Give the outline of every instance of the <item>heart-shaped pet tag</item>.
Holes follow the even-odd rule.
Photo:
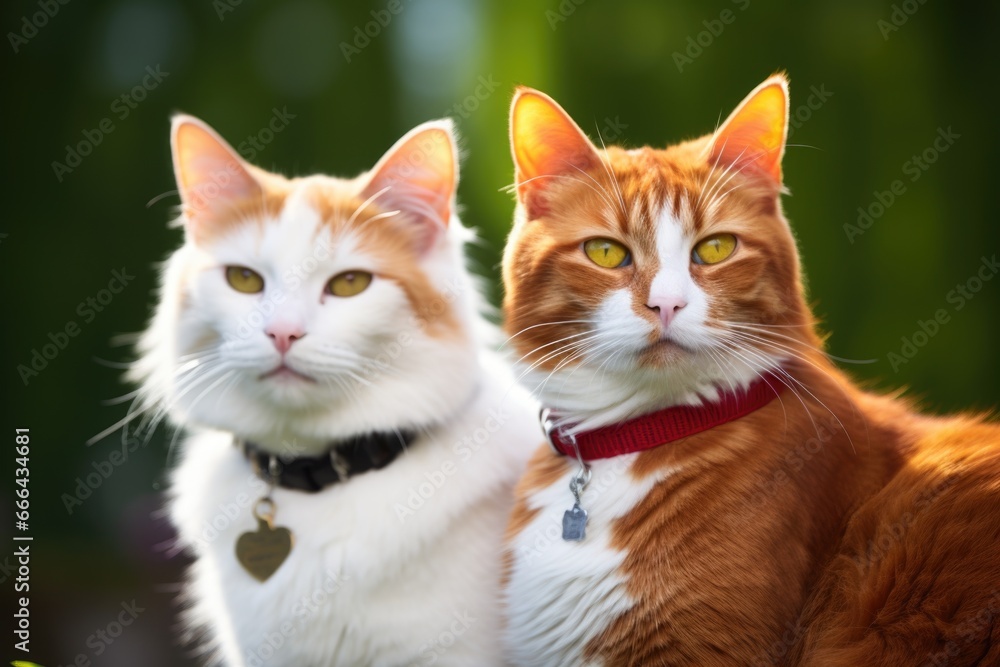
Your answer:
[[[254,514],[258,522],[257,530],[241,534],[237,540],[235,549],[237,559],[245,570],[261,583],[271,577],[288,557],[291,551],[293,543],[291,531],[284,527],[273,527],[273,513],[259,513],[255,507]],[[261,501],[271,502],[269,498]]]

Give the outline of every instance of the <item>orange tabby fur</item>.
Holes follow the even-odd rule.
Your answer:
[[[732,175],[718,167],[717,134],[663,149],[588,151],[573,137],[559,106],[538,92],[521,88],[514,102],[514,126],[521,103],[546,117],[549,151],[564,150],[573,177],[526,178],[521,165],[532,166],[521,129],[512,129],[520,208],[504,259],[506,325],[519,356],[547,370],[573,369],[573,349],[557,354],[546,344],[574,334],[609,290],[630,286],[636,315],[647,316],[646,295],[658,267],[653,224],[655,212],[668,205],[692,236],[724,230],[739,237],[740,256],[715,265],[691,265],[693,280],[713,297],[708,317],[777,326],[761,345],[785,354],[789,388],[778,399],[749,416],[638,455],[628,473],[635,481],[666,469],[675,470],[613,526],[612,547],[627,554],[621,568],[635,604],[605,625],[583,654],[598,665],[795,665],[828,666],[1000,665],[1000,428],[978,416],[933,417],[920,414],[908,400],[863,391],[827,360],[801,285],[796,244],[780,210],[780,160],[787,114],[786,81],[779,74],[757,90],[780,91],[785,114],[769,122],[781,124],[781,147],[765,136],[758,163],[738,173],[724,189],[735,188],[714,207],[704,194]],[[528,496],[563,479],[574,463],[542,446],[529,464],[508,529],[510,543],[537,514]],[[581,256],[580,241],[597,236],[625,239],[635,265],[612,273]],[[681,352],[644,357],[646,366],[669,367]],[[620,191],[625,211],[615,205]]]

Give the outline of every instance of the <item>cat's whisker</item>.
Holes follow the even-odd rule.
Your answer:
[[[557,348],[551,350],[542,357],[530,365],[529,369],[534,367],[538,362],[542,362],[554,356],[558,355],[560,351],[576,346],[585,344],[588,341],[596,338],[599,334],[595,332],[585,332],[585,337],[578,338],[575,336],[567,337],[556,342],[563,342],[571,338],[577,338],[577,339],[564,344]],[[548,344],[544,344],[532,350],[520,358],[523,360],[533,355],[544,347],[548,347]]]
[[[109,435],[117,431],[124,426],[126,426],[133,418],[130,414],[112,425],[101,431],[97,434],[88,439],[85,443],[87,446],[91,446],[102,440]]]
[[[143,415],[136,430],[136,434],[146,432],[146,443],[161,421],[168,415],[170,410],[180,398],[207,378],[215,377],[218,371],[225,369],[209,368],[201,374],[193,374],[176,382],[175,389],[180,391],[172,397],[156,400],[148,400],[144,408],[136,413],[135,416]],[[220,365],[214,363],[212,367]],[[202,369],[207,368],[202,365]]]
[[[719,369],[720,373],[728,385],[731,393],[736,393],[736,385],[721,364],[721,361],[725,359],[716,351],[710,348],[705,350],[704,350],[713,361]]]
[[[186,395],[192,388],[196,387],[201,383],[207,380],[215,377],[231,368],[227,363],[220,362],[207,366],[202,367],[204,370],[199,374],[194,374],[177,382],[174,387],[175,392],[172,396],[172,404],[174,404]]]
[[[606,201],[610,206],[614,207],[614,202],[609,198],[607,194],[585,181],[572,175],[564,174],[544,174],[517,182],[501,189],[510,192],[515,191],[517,187],[535,180],[545,178],[558,178],[572,180],[579,182],[592,190],[600,197]]]
[[[516,379],[517,382],[521,382],[539,366],[549,359],[562,354],[572,355],[577,350],[586,343],[579,342],[575,342],[566,345],[558,350],[547,355],[521,372]]]
[[[308,360],[310,369],[337,372],[366,373],[373,372],[384,375],[400,376],[402,370],[391,363],[382,362],[375,358],[362,355],[354,351],[336,347],[322,349],[324,357],[318,359],[314,358]]]
[[[725,320],[721,323],[732,326],[749,326],[767,328],[789,328],[811,330],[811,325],[807,323],[799,324],[778,324],[758,323],[740,322]]]
[[[815,432],[819,436],[819,427],[815,420],[804,399],[795,386],[788,382],[795,379],[788,374],[779,372],[780,367],[776,367],[765,357],[744,346],[738,346],[734,343],[724,342],[724,346],[727,351],[743,361],[753,371],[764,370],[772,372],[773,376],[784,385],[799,401]],[[752,360],[757,358],[757,364]]]
[[[351,371],[345,371],[344,375],[365,386],[371,386],[372,384],[370,381]]]
[[[358,410],[362,410],[363,406],[355,391],[355,387],[348,382],[348,378],[340,375],[330,375],[323,378],[324,383],[329,389],[334,389],[339,396],[346,400],[348,405],[352,406]]]
[[[388,211],[377,214],[365,220],[365,225],[367,225],[378,220],[390,218],[398,215],[403,212],[400,208],[396,210]]]
[[[603,198],[605,202],[613,211],[615,207],[615,202],[612,197],[611,193],[607,192],[607,188],[602,184],[588,172],[576,165],[570,164],[570,166],[575,169],[588,178],[594,183],[596,188],[605,195]],[[621,206],[624,206],[623,201]]]
[[[585,342],[577,348],[564,359],[557,363],[553,369],[540,384],[536,386],[534,393],[541,393],[552,376],[571,362],[583,356],[592,354],[598,350],[618,343],[618,340],[601,341],[592,339]],[[578,365],[570,374],[567,381],[579,367]]]
[[[740,174],[750,163],[739,164],[747,150],[746,146],[740,153],[735,160],[728,164],[719,176],[717,176],[705,197],[705,205],[706,209],[713,209],[717,207],[718,203],[715,197],[719,191],[729,183],[734,178]]]
[[[105,399],[101,401],[101,406],[112,406],[121,404],[132,400],[141,393],[141,389],[136,389],[121,396],[109,399]]]
[[[595,356],[598,351],[606,347],[618,344],[618,340],[612,340],[600,344],[593,348],[584,350],[583,354],[591,356]],[[608,361],[624,351],[624,348],[620,347],[611,354],[598,367],[597,372],[602,372],[602,383],[604,376],[603,369]],[[568,375],[564,380],[563,384],[570,382],[575,374],[582,366],[578,365],[572,369]],[[574,359],[572,357],[564,363],[559,363],[550,376]],[[539,391],[543,389],[549,378],[547,378]]]
[[[604,154],[600,161],[613,185],[616,191],[621,210],[622,215],[627,217],[628,214],[627,209],[621,188],[617,178],[607,158],[607,148],[598,125],[597,132]]]
[[[105,367],[120,370],[129,370],[136,365],[137,361],[127,362],[116,362],[104,359],[95,356],[90,358],[93,362]]]
[[[776,375],[776,377],[783,377],[793,382],[807,394],[820,406],[828,412],[838,423],[845,434],[854,452],[856,453],[856,449],[849,431],[840,418],[828,405],[814,394],[808,386],[779,365],[772,370]],[[755,356],[763,361],[767,360],[763,353],[748,346],[741,346],[740,350],[745,353]],[[816,428],[817,435],[819,435],[819,430],[812,416],[811,410],[806,409],[808,415]],[[845,392],[849,404],[853,406],[853,403]],[[791,390],[791,385],[786,384]],[[839,382],[834,384],[839,387]]]
[[[590,354],[601,348],[606,347],[615,341],[605,341],[603,342],[595,340],[581,345],[574,349],[574,351],[565,358],[561,360],[557,363],[544,382],[542,388],[544,388],[544,384],[556,373],[576,359]]]
[[[548,353],[532,364],[517,377],[519,381],[522,379],[535,368],[549,359],[567,351],[571,350],[583,345],[597,337],[598,334],[592,334],[590,338],[586,338],[570,342]]]
[[[728,336],[736,339],[748,341],[766,346],[806,363],[830,378],[835,386],[839,386],[837,380],[828,370],[786,343],[780,343],[766,338],[763,334],[779,336],[781,335],[774,332],[766,332],[754,333],[736,330],[728,332]],[[822,349],[787,336],[781,336],[793,342],[798,343],[807,348],[823,355],[828,356]],[[846,391],[842,389],[845,397],[850,398]]]
[[[90,446],[119,429],[122,429],[121,442],[126,445],[128,436],[128,427],[135,419],[143,417],[135,431],[138,434],[143,429],[149,418],[148,412],[158,406],[158,401],[147,391],[143,388],[139,388],[136,392],[133,392],[134,396],[124,418],[86,441],[86,445]]]
[[[733,161],[730,162],[716,179],[707,198],[706,206],[712,208],[717,207],[718,203],[716,196],[721,189],[727,185],[735,177],[741,173],[757,159],[743,162],[743,158],[748,148],[744,148]],[[724,147],[720,154],[724,153]]]
[[[238,376],[234,369],[224,366],[206,374],[192,382],[171,401],[169,405],[165,405],[154,415],[147,428],[147,434],[145,442],[147,443],[159,424],[168,416],[172,407],[186,394],[200,385],[206,383],[210,379],[214,379],[192,402],[197,403],[219,385],[226,381]],[[221,370],[222,375],[218,376]]]
[[[177,362],[184,362],[192,359],[201,358],[205,356],[218,356],[220,348],[217,344],[212,346],[181,355],[177,357]]]
[[[783,422],[786,429],[788,424],[788,411],[783,399],[780,395],[780,392],[774,388],[770,381],[771,376],[765,375],[763,367],[758,368],[748,367],[755,372],[760,379],[764,380],[767,385],[778,395],[778,399],[783,411]],[[720,352],[719,357],[726,361],[727,361],[726,357]],[[787,387],[787,383],[783,384]]]
[[[224,373],[214,381],[193,399],[193,403],[197,404],[209,393],[219,385],[233,377],[236,373],[236,371],[231,369],[227,369]]]
[[[720,205],[724,202],[728,195],[734,191],[739,189],[742,186],[738,184],[738,185],[734,186],[728,190],[717,197],[715,201],[716,205]]]
[[[610,366],[611,363],[626,352],[627,348],[621,346],[611,354],[607,356],[603,362],[598,367],[596,372],[601,372],[601,383],[602,385],[606,377],[607,370]],[[577,370],[575,368],[571,375]]]
[[[694,210],[702,210],[701,207],[704,197],[710,188],[710,183],[715,184],[718,179],[714,181],[720,160],[725,148],[728,144],[729,137],[726,135],[721,149],[717,153],[712,165],[709,169],[704,181],[701,186]],[[703,151],[704,157],[714,147],[714,139],[712,141],[707,142]]]
[[[530,330],[546,326],[552,326],[565,324],[584,323],[590,324],[591,320],[561,320],[563,321],[546,322],[532,325],[524,328],[518,332],[510,336],[499,346],[498,350],[500,350],[515,338]]]
[[[727,322],[723,322],[728,326],[738,329],[763,335],[779,337],[811,349],[815,350],[830,359],[845,363],[864,364],[876,363],[877,359],[856,360],[844,358],[833,355],[821,348],[796,338],[778,333],[759,329],[758,326],[769,326],[767,325],[751,325],[739,323]],[[784,326],[782,325],[769,325],[772,326]]]
[[[855,414],[859,415],[858,409],[847,390],[837,380],[829,371],[822,367],[813,360],[803,355],[786,345],[774,342],[753,334],[742,332],[730,332],[739,338],[750,342],[769,347],[779,353],[783,353],[808,364],[829,378],[833,386],[838,388]],[[867,429],[867,422],[865,421],[866,431]]]
[[[744,366],[752,372],[770,388],[775,394],[783,411],[783,424],[786,431],[788,424],[788,412],[780,391],[774,388],[770,381],[769,376],[765,373],[766,367],[756,367],[744,361]],[[717,358],[729,364],[730,368],[734,368],[732,362],[719,352],[710,349],[706,350],[711,354],[713,358]],[[736,388],[732,382],[730,382],[731,391],[735,393]]]
[[[538,346],[520,357],[515,363],[519,363],[523,361],[528,357],[533,355],[543,349],[550,346],[559,344],[568,340],[581,337],[582,336],[593,335],[594,332],[590,331],[584,331],[557,339],[547,343]]]
[[[365,209],[382,195],[391,190],[391,186],[386,186],[373,194],[358,206],[348,220],[346,226],[347,228],[351,228],[359,216]]]

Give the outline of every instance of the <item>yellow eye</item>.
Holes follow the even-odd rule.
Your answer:
[[[337,275],[332,278],[327,285],[327,289],[330,294],[340,297],[349,297],[357,295],[366,289],[372,281],[372,274],[361,271],[349,271]]]
[[[721,233],[709,237],[699,242],[695,247],[692,253],[692,260],[697,264],[715,264],[724,260],[731,256],[737,245],[737,240],[735,236],[731,234]]]
[[[229,285],[239,292],[251,294],[261,292],[264,287],[264,279],[257,273],[249,268],[238,266],[228,266],[226,269],[226,278]]]
[[[626,266],[632,262],[629,250],[622,244],[610,239],[602,238],[597,238],[586,241],[583,246],[584,252],[596,265],[606,268],[616,268]]]

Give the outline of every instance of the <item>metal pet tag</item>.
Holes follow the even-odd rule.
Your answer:
[[[274,503],[268,496],[259,500],[254,510],[254,515],[258,522],[257,530],[240,534],[235,549],[237,559],[246,571],[259,581],[264,583],[283,564],[290,554],[293,544],[292,534],[287,528],[273,526],[274,510]],[[268,510],[261,510],[261,506],[266,506]]]
[[[575,503],[573,507],[564,513],[563,522],[563,530],[562,537],[564,541],[582,541],[585,536],[585,532],[588,516],[587,511],[582,508],[579,503]]]

